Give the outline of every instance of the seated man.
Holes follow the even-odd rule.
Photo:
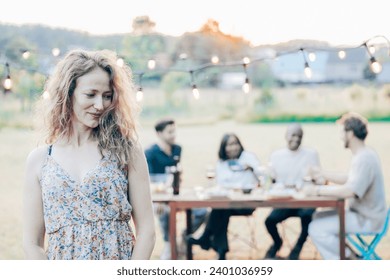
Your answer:
[[[339,184],[336,186],[319,186],[314,189],[305,189],[306,194],[310,195],[329,196],[346,198],[348,207],[345,213],[345,229],[347,233],[378,232],[383,226],[386,219],[387,208],[385,199],[384,182],[380,161],[376,153],[370,148],[366,146],[364,142],[367,135],[367,121],[361,116],[353,113],[349,113],[342,116],[338,122],[342,127],[342,137],[345,147],[351,150],[353,156],[351,166],[348,174],[344,174],[322,171],[318,169],[311,170],[312,177],[324,179]],[[328,210],[316,213],[312,222],[309,228],[309,234],[313,242],[319,251],[323,259],[338,259],[340,254],[339,249],[339,220],[337,212]],[[346,257],[353,259],[357,257],[351,250],[346,249]]]
[[[177,166],[180,161],[182,151],[181,146],[175,144],[176,129],[174,120],[160,120],[155,126],[158,140],[157,143],[145,150],[146,157],[150,175],[165,174],[167,167]],[[169,206],[162,204],[155,205],[157,214],[159,218],[161,228],[165,244],[160,258],[163,259],[170,259],[171,255],[169,239]],[[192,211],[193,215],[193,223],[192,232],[194,232],[198,229],[208,216],[208,210],[203,208],[201,209],[195,209]]]
[[[290,186],[294,185],[298,187],[303,184],[303,179],[307,174],[309,167],[320,166],[318,154],[315,150],[303,147],[301,147],[301,143],[303,135],[302,127],[295,123],[288,126],[286,134],[287,148],[283,148],[272,153],[270,159],[271,168],[275,182],[280,183],[286,186]],[[274,258],[281,247],[283,242],[277,230],[277,224],[291,217],[299,217],[301,220],[301,233],[294,247],[287,258],[292,259],[298,259],[300,253],[308,235],[308,227],[315,209],[309,208],[282,208],[280,209],[274,209],[267,218],[265,222],[266,227],[273,240],[274,244],[270,247],[266,253],[265,258],[269,259]]]

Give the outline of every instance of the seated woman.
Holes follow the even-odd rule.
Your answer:
[[[251,189],[258,185],[258,180],[254,172],[261,165],[255,154],[245,151],[239,139],[235,134],[230,133],[224,135],[221,142],[219,152],[219,160],[216,169],[216,174],[217,184],[221,187],[230,189],[234,188]],[[212,209],[204,232],[199,239],[189,238],[188,243],[193,244],[200,245],[202,249],[208,250],[211,247],[217,252],[221,260],[225,259],[226,253],[229,251],[227,235],[227,230],[230,216],[237,215],[251,215],[255,209]]]

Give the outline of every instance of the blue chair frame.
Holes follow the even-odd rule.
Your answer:
[[[359,251],[360,255],[363,260],[382,260],[375,251],[375,249],[381,240],[386,234],[388,230],[389,226],[390,214],[390,207],[387,212],[386,220],[381,232],[377,233],[351,233],[346,235],[348,241],[353,248]],[[362,237],[372,238],[370,242],[368,242]]]

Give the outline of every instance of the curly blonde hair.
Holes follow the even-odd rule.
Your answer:
[[[60,139],[64,139],[69,141],[73,133],[72,128],[72,117],[73,111],[72,100],[72,96],[76,87],[76,81],[80,77],[99,67],[109,74],[110,87],[113,93],[112,102],[102,115],[99,121],[99,125],[93,129],[92,135],[98,142],[99,151],[103,156],[103,151],[109,151],[118,159],[120,167],[125,167],[130,160],[132,151],[138,139],[137,132],[137,117],[140,110],[134,98],[135,89],[132,80],[132,73],[130,68],[126,65],[121,67],[117,65],[117,55],[113,52],[108,50],[96,51],[74,50],[68,53],[58,64],[54,73],[48,80],[45,85],[45,98],[42,98],[37,111],[40,115],[41,125],[45,144],[51,144]]]

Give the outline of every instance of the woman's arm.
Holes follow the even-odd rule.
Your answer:
[[[43,161],[45,153],[45,149],[39,148],[30,153],[27,159],[26,166],[25,179],[23,197],[23,247],[26,259],[47,259],[44,249],[44,244],[45,228],[43,212],[43,208],[41,188],[38,177]]]
[[[137,238],[133,252],[132,259],[137,260],[141,260],[150,259],[155,243],[155,230],[150,189],[148,170],[144,153],[141,146],[137,146],[133,154],[131,166],[132,167],[129,173],[129,191],[130,203],[133,207],[133,211],[132,215],[136,229],[136,234]]]

